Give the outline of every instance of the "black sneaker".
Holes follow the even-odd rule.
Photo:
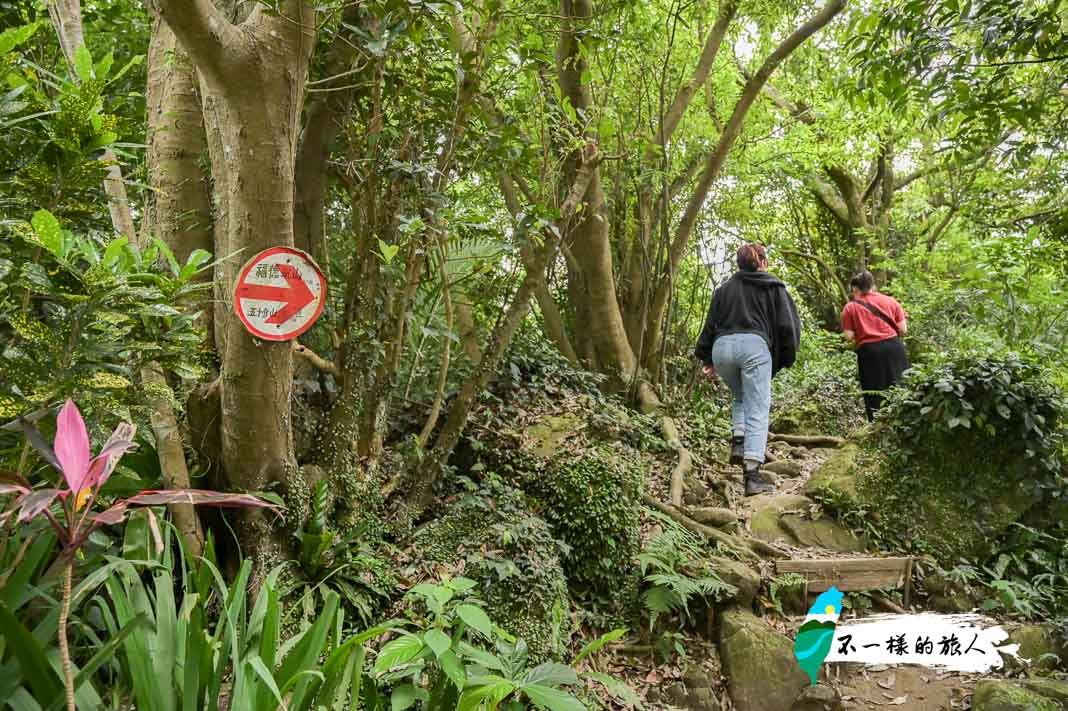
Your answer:
[[[745,495],[747,497],[775,491],[775,486],[765,480],[763,476],[758,469],[749,469],[744,471],[745,489]]]
[[[744,453],[743,449],[744,445],[744,437],[732,437],[731,444],[731,449],[729,463],[732,464],[742,464],[744,460]]]

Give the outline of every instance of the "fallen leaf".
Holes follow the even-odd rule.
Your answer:
[[[903,695],[905,696],[900,696],[893,699],[889,701],[887,705],[902,705],[906,703],[908,699],[908,695]]]

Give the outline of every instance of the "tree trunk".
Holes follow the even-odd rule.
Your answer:
[[[266,343],[251,336],[233,311],[232,301],[235,273],[244,262],[269,246],[293,246],[294,161],[308,65],[314,44],[315,12],[310,5],[294,0],[283,2],[276,14],[258,5],[239,27],[230,23],[209,0],[157,0],[160,11],[199,70],[216,202],[223,207],[216,228],[216,255],[231,258],[216,274],[217,294],[223,297],[215,315],[221,360],[221,438],[224,479],[235,489],[258,492],[277,482],[287,491],[296,475],[290,418],[292,347],[287,343]],[[261,510],[240,511],[238,536],[245,555],[264,563],[278,557],[273,528]]]
[[[626,380],[634,375],[636,360],[628,339],[615,289],[608,221],[605,214],[605,200],[598,169],[595,165],[584,199],[585,205],[570,233],[570,248],[582,271],[584,291],[582,295],[589,318],[588,322],[600,370]],[[561,0],[561,13],[564,17],[557,56],[558,81],[562,92],[575,110],[581,114],[593,111],[589,87],[581,81],[588,65],[582,55],[578,30],[586,27],[592,16],[592,0]],[[571,183],[584,159],[580,151],[573,151],[565,160],[565,174]],[[595,145],[595,137],[590,135],[588,148]]]
[[[150,416],[156,438],[161,470],[168,488],[189,488],[189,477],[176,416],[171,402],[158,391],[166,385],[165,376],[157,363],[149,363],[142,371],[142,378],[150,404],[153,408]],[[85,42],[79,0],[58,0],[49,5],[50,16],[73,81],[79,80],[74,61],[77,51]],[[136,244],[137,238],[121,170],[113,153],[108,148],[101,159],[111,164],[104,182],[104,189],[109,198],[109,206],[113,227],[116,232]],[[187,550],[197,556],[202,550],[203,536],[194,506],[186,504],[173,504],[168,507],[183,537]]]
[[[748,79],[716,146],[706,157],[702,173],[676,228],[669,251],[668,270],[670,274],[676,273],[688,246],[699,215],[710,190],[717,179],[730,151],[741,132],[746,115],[774,71],[801,44],[832,20],[845,6],[847,0],[828,0],[827,4],[810,19],[798,27],[773,50],[755,74]],[[671,280],[665,275],[660,275],[646,322],[648,349],[658,352],[662,335],[661,331],[668,302]]]
[[[198,249],[213,253],[214,243],[211,222],[211,198],[208,177],[201,169],[200,160],[208,153],[196,72],[167,23],[157,17],[154,21],[148,56],[147,117],[148,148],[146,160],[153,201],[151,230],[172,250],[180,264],[184,264],[192,252]],[[213,313],[211,308],[203,308],[200,323],[206,330],[210,347],[213,340]],[[197,276],[198,281],[211,280],[211,272]]]

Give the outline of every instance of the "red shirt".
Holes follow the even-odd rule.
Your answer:
[[[854,331],[854,340],[858,346],[895,337],[899,334],[884,320],[859,304],[850,302],[844,307],[841,318],[843,331]],[[900,304],[893,298],[877,292],[870,292],[860,296],[859,299],[875,307],[900,326],[907,316]]]

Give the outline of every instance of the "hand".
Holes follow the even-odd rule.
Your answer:
[[[713,366],[705,365],[702,369],[703,375],[710,380],[715,380],[716,376],[715,370]]]

